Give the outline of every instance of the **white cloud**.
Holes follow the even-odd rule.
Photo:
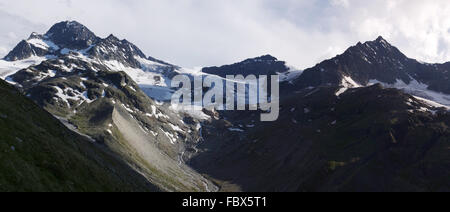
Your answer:
[[[220,0],[131,0],[127,1],[113,0],[79,0],[75,1],[65,0],[17,1],[0,0],[0,27],[5,30],[0,31],[0,45],[10,49],[21,39],[26,38],[33,31],[44,32],[55,22],[68,19],[77,20],[84,24],[97,34],[104,37],[111,33],[134,42],[147,54],[187,67],[216,65],[231,63],[247,58],[269,53],[302,68],[307,68],[324,59],[334,56],[359,41],[372,40],[381,35],[398,47],[408,56],[430,62],[439,62],[450,61],[450,53],[447,49],[450,45],[450,5],[447,0],[375,0],[371,1],[349,0]]]
[[[349,0],[331,0],[331,4],[335,6],[341,6],[347,8],[350,6]]]
[[[0,47],[0,55],[6,55],[8,50],[4,47]]]

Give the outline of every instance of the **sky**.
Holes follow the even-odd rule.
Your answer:
[[[380,35],[397,47],[408,56],[426,62],[450,62],[450,2],[446,0],[374,0],[370,1],[352,0],[129,0],[125,1],[121,0],[0,0],[0,57],[6,55],[20,40],[25,39],[33,32],[44,33],[55,23],[66,20],[75,20],[85,25],[100,37],[105,37],[111,34],[134,43],[148,55],[186,68],[223,65],[233,63],[249,58],[270,54],[300,69],[308,68],[325,59],[333,57],[358,42],[374,40]]]

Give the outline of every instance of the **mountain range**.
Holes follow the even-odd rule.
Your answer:
[[[306,70],[296,70],[269,54],[218,67],[205,67],[196,72],[146,55],[134,44],[111,35],[101,39],[79,22],[65,21],[54,25],[44,34],[32,33],[29,38],[20,42],[0,63],[0,77],[14,87],[2,83],[1,96],[9,99],[1,102],[0,121],[3,130],[1,139],[2,150],[8,153],[0,162],[0,190],[39,191],[308,191],[450,191],[450,162],[450,79],[450,64],[428,64],[407,57],[382,37],[350,47],[344,53]],[[228,75],[280,75],[280,118],[274,122],[259,122],[259,111],[233,111],[183,110],[169,102],[174,91],[170,86],[171,78],[178,74],[193,76],[206,75],[224,78]],[[19,167],[36,167],[35,171]],[[90,167],[87,175],[82,167]],[[107,179],[98,184],[95,179]]]

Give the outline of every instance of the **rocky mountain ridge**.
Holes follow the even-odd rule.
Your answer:
[[[40,106],[61,120],[69,128],[115,154],[159,189],[166,191],[383,191],[449,191],[448,173],[438,171],[449,165],[448,138],[448,86],[447,64],[424,64],[407,57],[381,37],[373,41],[357,44],[340,55],[303,71],[294,70],[272,56],[268,55],[225,66],[205,68],[194,75],[215,75],[222,78],[229,74],[279,74],[281,79],[280,116],[279,121],[268,123],[258,122],[258,111],[231,111],[181,110],[168,102],[173,91],[170,87],[171,77],[179,73],[194,76],[182,68],[145,55],[140,49],[128,41],[119,39],[112,35],[102,40],[78,22],[63,22],[55,25],[44,35],[34,34],[17,45],[2,62],[1,76]]]
[[[161,63],[155,59],[150,60],[133,44],[125,40],[120,40],[112,35],[105,39],[98,38],[86,28],[75,22],[63,22],[55,25],[43,36],[35,35],[32,39],[47,39],[55,44],[56,48],[48,48],[45,54],[48,59],[20,70],[6,77],[7,81],[16,85],[29,98],[60,119],[69,127],[79,133],[87,136],[97,143],[120,155],[124,161],[138,170],[151,182],[163,190],[172,191],[215,191],[214,185],[184,164],[182,153],[184,148],[188,148],[189,142],[198,142],[200,120],[193,120],[191,125],[185,124],[185,115],[151,99],[141,90],[141,86],[166,86],[164,79],[175,72],[178,67],[165,63]],[[19,45],[7,57],[19,58],[21,54],[13,56],[21,46]],[[38,57],[43,55],[36,54],[29,57]]]

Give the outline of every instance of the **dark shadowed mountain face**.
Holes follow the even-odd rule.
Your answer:
[[[227,111],[220,113],[220,119],[204,125],[202,133],[205,140],[197,147],[200,154],[196,154],[189,162],[192,167],[214,178],[224,191],[422,191],[450,191],[449,172],[440,170],[447,170],[450,164],[449,144],[450,136],[449,126],[450,118],[447,107],[419,97],[423,96],[444,104],[448,103],[449,96],[435,91],[447,92],[445,88],[450,83],[448,77],[448,64],[424,64],[408,58],[380,36],[377,40],[358,44],[348,49],[345,53],[304,71],[298,78],[283,82],[280,102],[281,106],[280,117],[276,122],[262,123],[258,121],[259,113]]]
[[[43,37],[50,40],[55,44],[63,48],[72,49],[76,49],[78,50],[85,49],[96,43],[100,40],[96,35],[83,25],[75,21],[67,21],[65,22],[58,23],[51,27],[50,29]]]
[[[122,63],[129,63],[130,67],[137,68],[141,67],[140,63],[135,58],[146,58],[143,52],[139,49],[133,44],[125,40],[120,40],[113,35],[109,35],[106,39],[102,40],[96,45],[87,52],[93,56],[102,60],[114,60],[118,61]]]
[[[50,114],[42,109],[11,86],[0,80],[0,152],[0,191],[32,191],[36,192],[49,191],[91,191],[158,191],[157,187],[151,184],[143,177],[112,153],[93,143],[87,138],[68,129]]]
[[[360,43],[350,48],[342,54],[318,64],[314,67],[306,70],[299,78],[294,81],[295,86],[299,88],[305,88],[311,86],[328,85],[326,84],[340,85],[345,77],[349,77],[359,84],[363,86],[367,85],[371,82],[378,82],[388,84],[393,84],[400,82],[407,84],[414,82],[424,84],[428,89],[439,92],[450,94],[450,85],[449,81],[450,73],[450,68],[449,64],[428,64],[419,62],[416,60],[408,58],[395,47],[390,44],[380,36],[377,40],[364,43]]]
[[[438,110],[396,89],[384,89],[379,84],[371,87],[351,89],[339,97],[334,94],[338,87],[326,87],[303,90],[284,98],[281,103],[280,117],[277,122],[261,123],[257,121],[258,115],[235,112],[222,114],[224,118],[203,127],[204,142],[198,146],[199,152],[205,152],[191,159],[190,166],[216,179],[224,191],[242,190],[247,191],[450,191],[449,171],[450,161],[449,147],[450,133],[450,115],[443,110]]]
[[[231,65],[227,65],[219,67],[211,67],[203,68],[201,72],[216,75],[226,78],[227,75],[242,75],[245,77],[249,75],[257,75],[255,76],[264,75],[276,75],[280,73],[286,73],[289,69],[285,64],[285,62],[281,61],[274,57],[269,55],[259,57],[250,59],[237,63]]]
[[[5,60],[9,61],[13,61],[28,58],[36,55],[43,56],[47,55],[48,51],[48,50],[34,46],[27,42],[28,41],[23,40],[5,57]]]

